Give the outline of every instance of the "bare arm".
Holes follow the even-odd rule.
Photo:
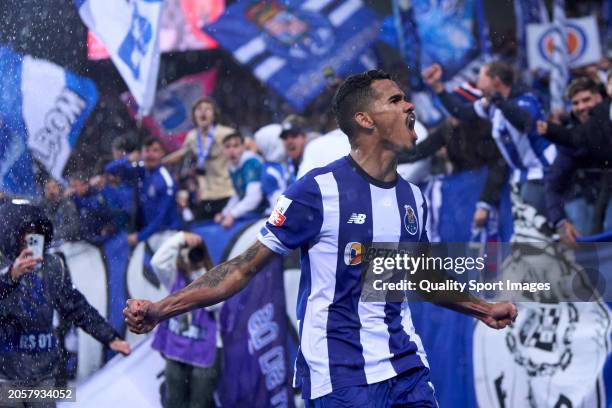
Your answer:
[[[162,158],[162,164],[167,165],[173,165],[179,163],[183,158],[187,152],[188,150],[187,148],[183,147],[172,153],[167,155],[166,156]]]
[[[447,308],[473,317],[481,321],[490,327],[496,329],[501,329],[511,324],[517,318],[517,309],[515,305],[509,302],[489,303],[470,295],[470,299],[465,301],[445,303],[439,303],[439,305]]]
[[[224,300],[230,297],[244,288],[255,275],[275,253],[258,241],[243,253],[235,258],[223,263],[212,269],[180,291],[174,293],[155,303],[145,300],[128,300],[124,313],[129,329],[136,333],[145,333],[153,329],[158,322],[199,307],[209,306]]]
[[[467,292],[452,290],[438,290],[429,292],[418,291],[421,299],[438,305],[473,317],[481,321],[491,328],[498,329],[504,328],[514,322],[517,316],[517,309],[515,305],[509,302],[490,303]],[[432,282],[445,282],[451,280],[455,280],[453,276],[434,268],[427,270],[421,267],[412,277],[415,281],[428,280]],[[431,250],[427,247],[420,251],[428,256]]]

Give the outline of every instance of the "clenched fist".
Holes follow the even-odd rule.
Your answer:
[[[442,78],[443,72],[442,68],[439,64],[435,63],[425,69],[422,73],[422,77],[423,81],[437,93],[441,93],[444,89]]]
[[[518,314],[516,306],[512,303],[506,302],[499,302],[501,303],[492,304],[489,311],[488,316],[479,318],[480,320],[488,326],[495,329],[502,329],[506,327],[516,320]]]
[[[137,334],[143,334],[151,331],[159,322],[159,315],[153,302],[146,300],[142,300],[128,299],[126,308],[123,309],[124,318],[129,330]]]

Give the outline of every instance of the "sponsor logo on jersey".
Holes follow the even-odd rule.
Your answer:
[[[363,251],[363,245],[358,242],[350,242],[345,246],[344,257],[344,261],[347,266],[356,265],[361,264]]]
[[[282,195],[281,195],[278,200],[273,211],[272,212],[268,220],[269,223],[274,226],[279,227],[283,225],[286,219],[285,213],[293,201]]]
[[[352,213],[348,221],[346,222],[349,224],[364,224],[364,223],[366,219],[366,214],[358,213]]]

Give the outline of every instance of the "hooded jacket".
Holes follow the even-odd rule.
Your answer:
[[[22,275],[16,283],[12,280],[9,273],[12,263],[19,253],[18,239],[26,229],[33,229],[38,233],[45,235],[45,248],[53,237],[53,228],[51,223],[40,209],[28,204],[17,205],[10,203],[0,207],[0,217],[4,222],[4,227],[0,242],[2,261],[0,265],[0,377],[26,385],[33,385],[57,375],[60,349],[53,325],[53,315],[56,310],[63,320],[70,321],[106,345],[120,336],[87,301],[83,295],[73,286],[69,273],[62,259],[56,255],[45,253],[40,270]]]

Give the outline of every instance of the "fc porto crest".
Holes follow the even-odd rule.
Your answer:
[[[584,30],[580,25],[569,22],[565,25],[566,43],[570,65],[574,63],[583,56],[587,49],[588,36]],[[544,59],[550,63],[554,63],[553,62],[554,36],[559,35],[556,27],[551,27],[538,39],[538,51]]]
[[[267,46],[277,54],[288,57],[300,59],[306,59],[327,54],[335,43],[333,29],[329,21],[323,16],[316,13],[309,12],[301,8],[291,8],[278,2],[259,1],[247,9],[245,16],[262,30]]]
[[[409,205],[404,205],[405,212],[403,220],[404,227],[409,234],[414,235],[418,232],[418,222],[415,213],[414,209]]]

